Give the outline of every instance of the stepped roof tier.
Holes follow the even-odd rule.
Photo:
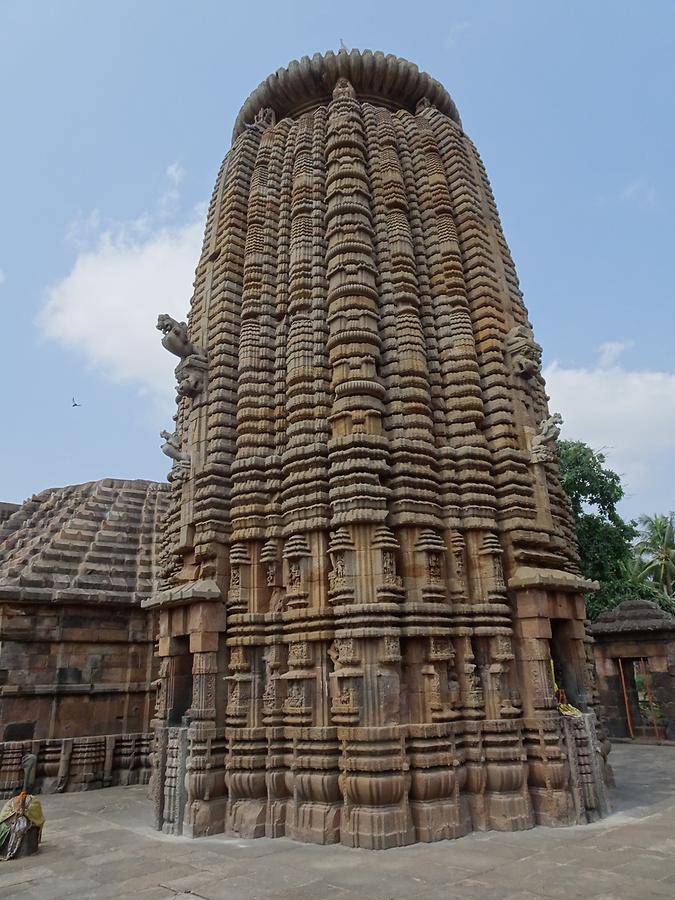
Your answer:
[[[675,616],[663,609],[655,603],[644,599],[625,600],[616,607],[601,614],[591,627],[592,634],[596,635],[638,632],[675,631]]]
[[[107,479],[95,482],[45,490],[22,504],[0,528],[0,742],[0,770],[0,792],[15,776],[13,770],[22,756],[13,741],[42,741],[38,755],[38,779],[45,789],[56,784],[53,760],[59,756],[58,739],[93,737],[90,747],[86,741],[76,744],[71,790],[101,785],[100,778],[86,775],[98,766],[98,756],[107,742],[93,740],[94,736],[126,735],[133,752],[128,765],[133,768],[134,734],[147,750],[147,738],[154,702],[156,617],[140,605],[157,587],[159,524],[166,510],[167,486],[145,481]],[[68,771],[71,748],[67,740],[61,751],[62,762]],[[111,783],[111,771],[103,782]]]
[[[0,528],[4,522],[19,509],[20,504],[7,502],[0,502]]]
[[[105,479],[100,481],[45,490],[26,501],[0,527],[0,599],[42,600],[47,597],[53,602],[76,601],[138,604],[152,593],[157,571],[158,523],[165,512],[168,486],[148,481]]]

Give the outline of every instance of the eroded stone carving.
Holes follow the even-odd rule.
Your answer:
[[[516,325],[508,332],[505,339],[505,348],[511,359],[515,374],[524,378],[529,379],[540,371],[542,348],[535,341],[530,328],[524,325]]]
[[[555,442],[558,438],[560,434],[560,426],[564,423],[561,414],[555,413],[546,419],[542,420],[539,425],[539,431],[533,436],[531,447],[531,456],[532,462],[540,463],[556,460]]]
[[[183,359],[192,356],[204,356],[203,351],[189,340],[187,325],[185,322],[179,322],[174,319],[168,314],[160,314],[157,323],[156,327],[162,334],[162,346],[173,354]]]
[[[168,479],[170,481],[182,480],[189,475],[191,462],[189,454],[183,452],[180,447],[180,440],[177,431],[171,433],[164,430],[159,433],[164,440],[160,450],[173,461],[172,469]]]
[[[433,105],[431,101],[428,97],[423,97],[417,102],[415,111],[417,115],[425,111],[433,108]]]
[[[163,334],[162,344],[167,350],[181,359],[175,371],[177,380],[177,396],[194,397],[203,389],[205,375],[207,368],[207,358],[203,350],[189,339],[186,323],[177,321],[167,314],[161,314],[158,319],[156,328]]]

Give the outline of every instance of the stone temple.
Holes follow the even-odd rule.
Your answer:
[[[149,774],[150,724],[155,698],[156,664],[153,653],[157,617],[141,608],[141,602],[155,591],[159,556],[159,523],[166,510],[167,487],[149,481],[105,480],[43,491],[13,510],[0,525],[0,798],[9,797],[21,783],[20,761],[26,752],[36,755],[35,789],[58,792],[148,781]]]
[[[143,607],[158,614],[160,670],[152,789],[157,828],[196,836],[221,832],[378,848],[457,837],[475,829],[511,830],[588,821],[603,813],[602,758],[594,729],[592,657],[582,595],[594,586],[579,576],[571,515],[560,482],[554,443],[561,418],[550,414],[536,345],[484,167],[446,90],[412,63],[379,53],[351,51],[305,58],[270,76],[244,102],[213,191],[187,324],[160,315],[163,346],[178,357],[176,424],[163,449],[175,461],[161,550],[162,582]],[[587,716],[563,720],[557,709],[555,682]]]

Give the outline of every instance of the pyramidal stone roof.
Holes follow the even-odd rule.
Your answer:
[[[0,502],[0,526],[12,515],[19,509],[20,504],[11,503],[7,502]]]
[[[604,634],[649,631],[675,631],[675,617],[651,601],[641,599],[625,600],[616,607],[602,614],[591,627],[592,634]]]
[[[272,108],[278,121],[286,117],[295,118],[322,105],[329,104],[336,83],[341,76],[348,79],[358,99],[370,101],[391,109],[407,109],[413,113],[418,101],[425,97],[441,112],[461,126],[460,117],[456,106],[447,91],[441,84],[408,60],[378,51],[342,50],[338,52],[317,53],[291,62],[266,78],[249,96],[238,113],[233,132],[233,140],[250,125],[261,108]]]
[[[166,511],[167,485],[141,480],[104,479],[79,485],[48,489],[30,498],[0,526],[0,600],[68,602],[139,603],[153,591],[159,548],[158,525]]]

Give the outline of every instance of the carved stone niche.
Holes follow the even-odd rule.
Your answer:
[[[248,612],[248,605],[250,589],[250,572],[251,562],[247,546],[242,543],[234,543],[230,550],[230,580],[226,602],[228,613],[233,614]]]
[[[310,550],[304,535],[294,535],[286,542],[283,553],[283,557],[285,565],[286,597],[287,609],[305,609],[309,603],[309,580],[311,572],[311,557]]]
[[[361,709],[361,694],[363,687],[363,678],[364,672],[358,657],[354,639],[350,638],[339,638],[332,643],[328,650],[328,654],[333,663],[333,671],[329,673],[330,691],[332,701],[331,706],[331,719],[335,725],[359,725]]]
[[[401,653],[400,640],[397,634],[385,634],[382,639],[382,646],[380,656],[380,662],[384,664],[397,665],[401,663],[402,658]]]
[[[263,657],[265,665],[265,684],[262,697],[262,712],[263,724],[267,726],[283,725],[283,705],[286,695],[286,684],[279,675],[284,664],[285,647],[279,644],[272,644],[266,647]]]
[[[285,682],[286,696],[282,706],[284,721],[284,725],[311,725],[313,721],[313,715],[317,673],[314,664],[315,645],[309,641],[293,641],[288,646],[288,671],[279,677]]]
[[[440,535],[430,529],[426,529],[421,532],[415,545],[416,559],[416,569],[421,575],[421,598],[427,602],[442,602],[446,600],[446,587],[444,575],[446,546]]]
[[[484,535],[479,552],[479,556],[484,557],[486,564],[483,569],[487,576],[487,592],[489,598],[491,594],[496,594],[501,597],[506,591],[506,586],[503,572],[502,559],[503,551],[497,535],[488,532]]]
[[[424,684],[426,721],[443,722],[455,720],[461,716],[460,705],[460,686],[454,667],[455,652],[450,638],[440,637],[431,637],[428,642],[427,661],[421,670],[424,677]]]
[[[509,677],[514,658],[511,635],[503,631],[493,636],[490,640],[490,654],[491,658],[490,673],[493,688],[498,696],[500,706],[498,715],[502,718],[516,718],[522,716],[522,702],[518,690],[511,690],[509,684]]]
[[[330,541],[327,550],[332,567],[328,575],[329,585],[328,596],[330,604],[339,605],[354,602],[354,596],[353,582],[354,576],[354,553],[355,549],[353,541],[347,528],[341,527],[331,533]]]
[[[463,697],[463,717],[467,719],[479,719],[485,716],[485,701],[480,676],[478,672],[470,636],[466,635],[458,639],[461,652],[460,659],[459,674]]]
[[[374,572],[375,578],[381,582],[376,589],[377,599],[391,602],[402,602],[405,596],[402,578],[397,574],[396,565],[396,559],[399,548],[399,543],[391,530],[385,526],[379,526],[375,531],[372,543],[373,550],[380,554],[380,567],[375,563]]]
[[[458,599],[467,599],[467,595],[465,569],[465,559],[466,547],[464,538],[461,532],[457,531],[453,531],[450,538],[454,573],[454,577],[451,582],[451,593],[455,595]]]
[[[286,696],[282,705],[284,726],[308,726],[312,725],[313,695],[315,687],[315,675],[304,670],[290,670],[279,678],[286,683]]]
[[[279,540],[269,539],[265,544],[262,549],[260,558],[265,570],[265,581],[269,596],[269,611],[275,613],[282,612],[285,606],[285,593],[283,585],[283,578],[281,569],[280,548]]]
[[[519,325],[514,327],[507,333],[504,343],[504,348],[510,360],[513,373],[518,377],[528,380],[540,372],[541,364],[542,348],[535,341],[531,330],[527,326]]]
[[[245,646],[235,646],[231,648],[228,667],[230,674],[224,678],[227,685],[227,700],[225,712],[226,722],[229,726],[242,727],[247,726],[250,705],[253,695],[253,676],[250,665],[249,652]]]

